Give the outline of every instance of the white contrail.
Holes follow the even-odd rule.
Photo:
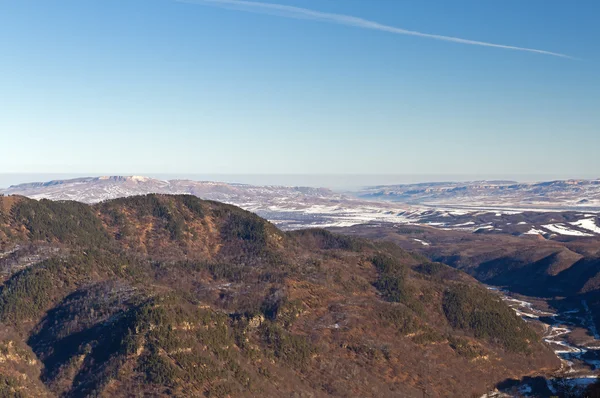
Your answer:
[[[174,0],[183,3],[218,6],[220,7],[280,16],[290,18],[314,20],[368,29],[383,31],[396,34],[416,36],[426,38],[471,45],[490,47],[535,53],[559,57],[572,59],[576,59],[568,55],[537,49],[491,43],[435,34],[431,34],[408,30],[378,23],[373,21],[341,14],[326,13],[298,7],[269,3],[258,2],[242,0]]]

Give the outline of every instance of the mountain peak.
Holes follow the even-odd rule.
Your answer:
[[[101,176],[95,179],[98,181],[126,181],[143,182],[147,182],[155,180],[151,178],[146,176],[132,175],[130,176]]]

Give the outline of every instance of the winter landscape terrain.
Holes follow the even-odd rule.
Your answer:
[[[360,197],[421,204],[462,206],[468,208],[478,208],[482,209],[497,208],[538,209],[559,210],[585,208],[598,210],[600,206],[600,179],[593,180],[563,180],[532,183],[520,183],[513,181],[487,181],[428,183],[382,186],[367,188],[358,193]]]
[[[409,224],[425,224],[443,228],[481,232],[541,235],[545,237],[592,236],[600,235],[597,214],[600,210],[600,180],[559,181],[535,184],[518,184],[505,182],[447,183],[415,184],[372,188],[357,192],[340,193],[326,188],[271,186],[262,186],[216,182],[184,180],[161,180],[138,176],[111,176],[29,183],[12,186],[0,191],[7,195],[23,195],[34,199],[71,200],[92,204],[116,198],[151,193],[176,194],[191,194],[204,199],[233,204],[258,214],[285,230],[312,227],[328,227],[349,226],[371,222],[385,222]]]
[[[0,191],[5,196],[47,199],[67,204],[73,201],[104,207],[116,199],[152,193],[175,195],[189,194],[204,199],[232,204],[260,215],[284,230],[298,230],[322,227],[337,233],[393,243],[404,249],[421,255],[431,261],[447,264],[468,274],[483,283],[541,336],[540,340],[557,358],[560,366],[521,377],[507,378],[497,385],[486,397],[541,396],[579,396],[600,377],[600,339],[597,326],[600,322],[600,222],[597,205],[598,181],[560,181],[536,184],[516,184],[505,182],[458,184],[426,184],[371,188],[355,192],[336,192],[327,188],[266,186],[183,180],[166,181],[138,176],[114,176],[81,178],[15,185]],[[44,259],[58,255],[60,249],[51,244],[27,244],[6,247],[0,258],[5,278]]]

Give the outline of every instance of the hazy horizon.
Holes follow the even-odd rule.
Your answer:
[[[530,182],[539,182],[555,180],[582,179],[598,179],[600,175],[563,175],[549,174],[527,175],[523,174],[517,175],[433,174],[304,174],[229,174],[207,173],[143,173],[124,173],[0,173],[0,190],[19,184],[89,177],[110,176],[142,176],[165,180],[186,179],[197,181],[209,181],[258,185],[271,185],[321,187],[340,191],[358,189],[369,186],[403,184],[443,182],[455,182],[505,180],[525,183]]]

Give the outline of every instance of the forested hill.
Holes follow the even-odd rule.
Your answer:
[[[135,396],[283,397],[356,396],[371,397],[480,396],[506,379],[552,371],[561,365],[535,332],[495,296],[466,274],[403,250],[394,245],[311,230],[284,233],[258,216],[235,207],[190,196],[147,195],[109,201],[90,206],[74,202],[37,201],[14,196],[0,198],[0,396],[40,397]]]

